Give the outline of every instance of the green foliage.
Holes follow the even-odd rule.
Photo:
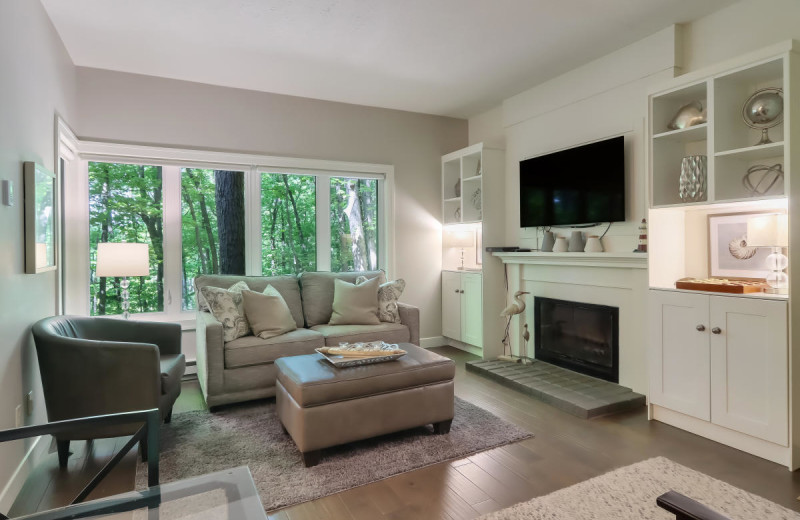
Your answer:
[[[95,276],[97,244],[101,242],[130,242],[147,243],[149,247],[151,272],[150,276],[130,279],[130,294],[131,312],[154,312],[163,310],[163,282],[162,175],[160,167],[138,165],[89,162],[90,260],[90,315],[118,314],[122,312],[118,277],[111,280]]]
[[[316,270],[316,180],[314,176],[267,173],[263,173],[261,181],[262,241],[262,274],[268,276]]]
[[[378,268],[378,181],[373,179],[331,178],[330,214],[331,234],[331,271],[341,271],[374,270]],[[348,207],[352,201],[354,208]]]

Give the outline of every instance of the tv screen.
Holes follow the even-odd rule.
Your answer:
[[[625,171],[624,140],[622,136],[520,161],[520,227],[558,226],[625,221]]]

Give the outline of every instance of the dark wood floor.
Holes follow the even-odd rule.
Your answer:
[[[577,483],[615,468],[661,455],[800,512],[800,472],[790,473],[786,468],[660,423],[647,421],[644,408],[638,411],[589,420],[579,419],[465,370],[463,363],[476,357],[449,347],[432,349],[457,361],[456,394],[535,434],[534,438],[481,453],[465,459],[439,464],[272,513],[269,518],[283,520],[472,518]],[[11,512],[16,515],[57,506],[72,497],[123,441],[103,439],[88,446],[78,442],[68,472],[59,471],[54,452],[36,470],[24,487]],[[96,492],[95,498],[132,489],[135,458],[130,454]],[[205,407],[196,382],[186,382],[175,412]]]

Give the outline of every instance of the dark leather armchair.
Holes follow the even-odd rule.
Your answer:
[[[165,423],[170,421],[173,405],[180,393],[182,377],[185,371],[185,357],[181,352],[181,329],[179,324],[132,321],[118,319],[70,316],[56,316],[43,319],[33,325],[32,331],[36,347],[49,422],[131,411],[158,408]],[[61,468],[67,465],[70,440],[116,437],[135,433],[140,425],[130,424],[55,435]]]

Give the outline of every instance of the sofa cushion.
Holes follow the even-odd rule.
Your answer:
[[[300,275],[300,286],[302,294],[303,310],[306,326],[310,327],[328,323],[331,319],[334,294],[334,280],[339,279],[353,284],[359,276],[365,276],[370,279],[383,275],[383,271],[367,271],[365,272],[339,273],[325,272],[305,272]]]
[[[337,346],[342,342],[346,342],[350,343],[382,340],[388,343],[399,343],[408,342],[410,338],[410,331],[405,325],[392,323],[381,323],[376,325],[319,325],[312,327],[312,330],[319,332],[325,337],[325,346]]]
[[[396,361],[338,369],[323,359],[321,355],[285,357],[278,361],[278,380],[299,406],[304,408],[411,388],[425,386],[453,380],[455,372],[455,365],[453,361],[441,355],[408,344],[401,347],[408,352]]]
[[[224,348],[225,368],[233,368],[270,363],[280,357],[314,353],[314,349],[324,346],[324,339],[321,333],[314,331],[300,328],[282,335],[266,339],[262,339],[255,336],[246,336],[230,342],[225,343]]]
[[[197,296],[198,310],[208,310],[206,302],[202,298],[201,290],[202,286],[211,286],[227,288],[239,281],[245,281],[251,290],[257,292],[263,292],[267,285],[271,285],[280,293],[290,310],[298,328],[304,327],[303,304],[301,298],[297,277],[293,275],[288,275],[269,277],[229,275],[200,275],[194,279]]]
[[[334,297],[332,305],[332,314],[329,324],[334,325],[360,324],[365,325],[379,324],[378,311],[378,300],[379,278],[374,278],[359,285],[355,285],[339,279],[334,280]]]
[[[210,286],[204,286],[201,291],[214,317],[222,324],[224,341],[231,341],[243,336],[250,334],[250,327],[244,312],[242,291],[248,290],[248,285],[241,280],[228,289]]]
[[[254,335],[262,339],[266,339],[286,333],[296,329],[296,324],[287,305],[279,292],[269,284],[262,294],[252,291],[242,291],[245,314],[252,330]]]
[[[185,372],[185,357],[182,353],[177,355],[160,355],[161,387],[161,394],[166,395],[168,390],[180,387],[181,379]]]

